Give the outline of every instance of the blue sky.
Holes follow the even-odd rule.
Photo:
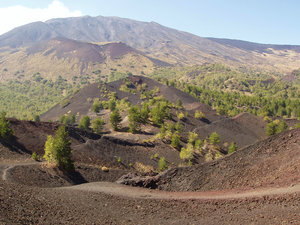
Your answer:
[[[7,21],[0,24],[0,34],[16,26],[38,20],[44,21],[54,17],[63,17],[87,15],[94,16],[115,16],[129,18],[142,21],[154,21],[166,26],[185,31],[204,37],[213,37],[237,39],[262,43],[285,44],[295,44],[300,45],[300,1],[296,0],[250,0],[248,1],[238,0],[143,0],[36,0],[0,0],[0,21]]]

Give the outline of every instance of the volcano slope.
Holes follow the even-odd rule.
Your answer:
[[[299,155],[300,147],[300,129],[289,130],[254,144],[216,161],[203,164],[192,167],[177,168],[171,169],[161,176],[158,186],[161,190],[176,191],[202,191],[213,190],[236,189],[244,189],[273,186],[272,187],[293,185],[300,181],[299,169],[300,167],[300,159]]]
[[[154,90],[158,90],[155,96],[162,96],[169,101],[176,104],[179,98],[182,102],[184,108],[179,110],[176,107],[171,109],[171,119],[167,122],[175,123],[179,120],[177,116],[178,112],[182,112],[186,115],[184,119],[180,121],[183,126],[182,138],[186,142],[189,132],[192,131],[198,133],[199,137],[203,139],[207,138],[212,132],[218,132],[221,136],[221,143],[225,143],[236,142],[239,148],[252,144],[266,137],[265,132],[266,123],[259,117],[246,113],[244,113],[234,118],[217,115],[215,111],[210,107],[200,102],[192,96],[173,87],[167,86],[149,78],[141,76],[129,76],[126,80],[132,83],[134,93],[124,91],[120,90],[125,81],[121,80],[116,81],[106,84],[92,84],[85,87],[73,95],[68,97],[68,104],[65,106],[57,105],[41,116],[41,119],[45,121],[50,120],[57,121],[61,115],[67,115],[73,113],[77,115],[77,122],[84,115],[88,115],[92,120],[101,116],[105,119],[106,124],[104,129],[109,136],[114,136],[122,139],[130,137],[134,139],[140,136],[136,134],[133,136],[127,133],[126,135],[113,133],[109,126],[109,116],[110,112],[107,110],[101,110],[98,114],[91,111],[91,107],[95,98],[108,101],[108,93],[115,93],[117,100],[128,99],[132,105],[140,104],[148,99],[141,98],[142,93],[136,89],[139,86],[144,85],[145,91],[149,92]],[[206,114],[204,119],[196,119],[194,116],[196,109]],[[144,128],[149,131],[152,136],[159,132],[158,128],[148,126]],[[123,113],[123,125],[128,127],[128,120],[127,115]],[[151,138],[151,135],[147,137],[143,136],[143,139]]]

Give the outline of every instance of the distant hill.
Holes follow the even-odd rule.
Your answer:
[[[134,49],[123,43],[119,42],[93,43],[82,42],[60,37],[56,37],[51,39],[35,43],[29,47],[25,47],[14,50],[5,51],[0,53],[2,69],[0,75],[0,81],[15,79],[17,75],[23,75],[16,78],[21,81],[26,79],[31,80],[33,75],[37,73],[44,78],[55,80],[59,74],[65,79],[70,81],[74,80],[74,76],[80,77],[87,74],[89,75],[89,79],[94,79],[110,75],[113,72],[118,72],[125,73],[130,72],[139,74],[143,73],[147,74],[153,71],[156,66],[164,66],[169,64],[147,56],[140,51]]]
[[[48,40],[57,37],[62,37],[87,42],[114,42],[119,41],[131,47],[142,51],[149,56],[165,61],[171,64],[187,65],[200,64],[207,62],[212,63],[221,63],[227,65],[249,69],[262,70],[266,71],[289,72],[299,67],[300,59],[300,46],[278,45],[266,45],[236,40],[209,38],[204,38],[188,33],[169,28],[153,22],[142,22],[116,17],[104,17],[100,16],[96,17],[85,16],[81,17],[58,19],[54,19],[44,22],[37,22],[25,25],[14,29],[0,36],[0,47],[5,47],[16,48],[30,46],[38,42]]]
[[[155,95],[162,96],[176,105],[178,99],[181,99],[184,108],[183,112],[187,115],[185,119],[181,121],[183,124],[184,137],[188,137],[189,132],[193,131],[199,134],[199,138],[204,139],[208,137],[213,132],[220,134],[222,143],[229,143],[233,141],[240,147],[246,146],[266,137],[265,132],[265,127],[266,123],[259,117],[246,113],[240,115],[234,118],[217,115],[216,111],[209,106],[200,102],[196,99],[188,94],[173,87],[167,86],[149,78],[140,76],[131,76],[126,78],[136,86],[144,84],[146,86],[145,90],[148,91],[158,88],[159,92]],[[131,93],[120,90],[122,85],[125,85],[123,79],[106,84],[91,84],[81,89],[77,93],[67,98],[67,105],[58,104],[42,115],[41,119],[45,121],[51,120],[56,122],[63,115],[71,115],[73,112],[76,116],[78,122],[83,115],[88,115],[92,120],[101,117],[106,121],[106,131],[110,130],[109,116],[111,111],[103,109],[97,114],[91,110],[94,99],[98,99],[108,101],[107,93],[116,93],[117,100],[128,99],[134,105],[142,103],[148,99],[141,99],[141,92]],[[195,110],[199,110],[205,114],[205,119],[201,120],[194,118]],[[175,123],[178,119],[176,114],[182,110],[171,109],[172,118],[171,121]],[[127,126],[128,119],[126,113],[122,113],[124,126]],[[146,128],[151,133],[155,134],[159,132],[159,128]],[[132,138],[135,138],[139,135],[136,135]]]

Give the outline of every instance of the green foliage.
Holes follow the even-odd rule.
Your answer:
[[[188,161],[192,159],[193,159],[194,155],[193,157],[194,150],[193,145],[188,143],[185,149],[184,147],[181,148],[180,157],[183,160],[188,160]]]
[[[78,127],[85,130],[88,130],[90,125],[90,118],[87,116],[83,116],[80,121]]]
[[[124,85],[121,85],[119,90],[122,91],[134,94],[136,94],[135,88],[134,90],[133,87],[135,86],[131,85],[133,86],[126,84],[122,84]]]
[[[295,130],[296,128],[300,128],[300,123],[298,123],[294,126]]]
[[[196,110],[195,113],[194,117],[197,119],[201,119],[205,117],[205,114],[202,112],[198,110]]]
[[[196,149],[201,152],[201,148],[203,145],[203,141],[200,139],[199,139],[195,141],[195,149]]]
[[[177,121],[175,125],[176,132],[177,130],[180,134],[182,131],[182,125],[180,121]]]
[[[266,134],[269,136],[274,135],[276,132],[276,127],[277,125],[273,122],[271,122],[267,124],[266,129]]]
[[[0,121],[0,139],[5,140],[7,141],[11,139],[13,135],[13,131],[10,127],[10,123],[9,122],[6,118],[6,114],[5,112],[1,112]]]
[[[172,135],[171,140],[171,146],[175,148],[179,148],[180,146],[180,137],[178,133],[178,131],[177,131]]]
[[[215,132],[211,133],[211,134],[209,138],[210,144],[216,145],[216,144],[220,143],[220,135],[219,135]]]
[[[103,120],[99,118],[92,121],[92,129],[95,133],[100,134],[103,130],[104,120]]]
[[[96,98],[93,103],[91,109],[93,112],[98,113],[99,113],[100,110],[102,105],[101,104],[100,100],[97,98]]]
[[[151,117],[154,125],[159,125],[163,124],[165,118],[169,117],[169,108],[167,103],[163,101],[158,101],[160,102],[156,102],[154,106],[152,107],[151,112]]]
[[[118,157],[117,162],[119,163],[123,162],[121,160],[121,157]]]
[[[176,105],[177,108],[182,109],[183,107],[183,106],[182,102],[180,98],[178,98]]]
[[[189,132],[188,143],[194,145],[197,138],[198,138],[198,134],[194,132]]]
[[[214,154],[214,159],[217,159],[223,157],[223,155],[219,152],[221,151],[216,151],[215,156]]]
[[[51,136],[51,135],[47,137],[47,140],[45,144],[45,153],[43,157],[48,163],[54,163],[59,167],[68,171],[74,170],[74,166],[73,162],[71,158],[72,151],[70,145],[71,147],[71,142],[69,139],[68,132],[66,131],[64,126],[60,126],[57,131],[55,135],[55,137]]]
[[[275,120],[275,121],[268,123],[266,127],[266,134],[269,136],[280,133],[287,129],[288,126],[285,121],[283,121]]]
[[[112,99],[111,98],[108,102],[108,108],[111,112],[115,110],[116,108],[116,100]]]
[[[9,117],[15,117],[19,119],[32,119],[32,115],[40,115],[47,111],[58,103],[65,98],[64,94],[68,95],[72,94],[72,93],[75,88],[64,80],[60,81],[43,80],[43,82],[38,82],[27,80],[18,81],[19,79],[9,81],[8,83],[0,83],[0,102],[1,110],[6,111]]]
[[[282,121],[279,122],[276,128],[276,133],[280,133],[287,129],[288,127],[287,123],[286,122],[282,120]]]
[[[136,105],[137,106],[131,106],[129,110],[128,111],[129,126],[129,130],[131,133],[135,133],[140,132],[141,128],[141,123],[142,121],[141,116],[141,112],[140,108]]]
[[[236,71],[218,64],[207,64],[202,66],[198,66],[177,68],[167,68],[159,69],[150,75],[154,78],[158,78],[172,86],[180,89],[188,93],[192,96],[199,99],[199,101],[213,107],[221,115],[226,114],[230,116],[234,116],[242,112],[248,112],[257,115],[265,116],[294,117],[300,117],[300,79],[298,76],[296,82],[290,83],[283,82],[279,79],[273,80],[275,76],[272,74],[265,74],[240,71]],[[165,79],[174,79],[167,82]]]
[[[142,107],[140,112],[141,122],[142,123],[144,124],[148,122],[149,118],[149,115],[150,111],[149,106],[147,102],[143,102]]]
[[[38,115],[34,115],[33,120],[35,122],[40,122],[40,116]]]
[[[36,161],[39,161],[40,157],[36,152],[33,152],[32,155],[32,159]]]
[[[61,123],[65,125],[71,125],[75,124],[76,120],[75,114],[74,113],[70,115],[64,115],[60,116],[59,121]]]
[[[117,131],[116,130],[120,129],[120,124],[122,120],[122,119],[120,115],[119,110],[117,108],[111,113],[110,118],[110,122],[113,129],[113,130]]]
[[[238,149],[237,145],[233,142],[232,141],[228,147],[228,154],[232,154],[231,153],[236,151]]]
[[[180,120],[183,120],[185,118],[185,114],[182,112],[181,112],[177,114],[177,118]]]
[[[158,166],[160,171],[163,171],[167,169],[168,167],[168,165],[164,157],[162,157],[159,159]]]

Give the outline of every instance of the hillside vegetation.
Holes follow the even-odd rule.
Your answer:
[[[218,64],[207,64],[199,66],[176,68],[164,68],[157,70],[148,76],[150,76],[170,86],[178,88],[186,92],[199,99],[199,101],[213,107],[218,113],[222,115],[226,114],[230,116],[234,116],[242,112],[248,112],[262,116],[275,116],[293,118],[299,118],[300,114],[300,78],[298,70],[294,71],[291,80],[285,81],[292,76],[286,76],[269,74],[251,73],[234,70]]]

